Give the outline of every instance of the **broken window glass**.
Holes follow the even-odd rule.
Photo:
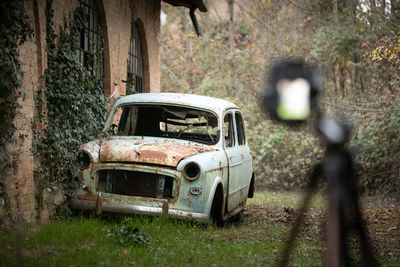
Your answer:
[[[116,110],[110,129],[111,134],[122,136],[147,136],[182,139],[210,144],[214,144],[218,142],[219,136],[218,120],[216,115],[212,112],[190,108],[173,106],[153,105],[131,105],[127,106],[123,106]]]

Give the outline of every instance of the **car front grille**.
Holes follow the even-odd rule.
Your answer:
[[[97,172],[98,178],[97,191],[100,192],[111,193],[121,195],[154,198],[164,199],[167,198],[174,198],[174,178],[164,175],[152,173],[121,170],[101,170]]]

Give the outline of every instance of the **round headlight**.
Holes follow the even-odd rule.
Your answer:
[[[91,160],[90,156],[87,152],[83,151],[79,151],[77,154],[77,157],[78,167],[83,170],[89,167]]]
[[[190,162],[184,167],[183,174],[185,178],[191,181],[193,181],[199,178],[200,174],[200,169],[199,165],[193,162]]]

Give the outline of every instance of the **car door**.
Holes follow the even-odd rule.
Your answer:
[[[240,158],[241,163],[238,167],[236,171],[239,187],[240,203],[247,201],[248,190],[251,178],[252,170],[252,159],[251,152],[248,146],[246,137],[243,117],[240,111],[235,111],[235,130],[237,137],[237,146],[236,150]]]
[[[237,141],[235,129],[234,114],[233,110],[228,110],[224,115],[223,135],[224,137],[224,149],[227,157],[228,165],[228,176],[227,195],[227,199],[226,212],[230,212],[238,206],[240,202],[240,188],[241,186],[239,178],[239,170],[241,166],[242,162],[240,155],[237,151]]]

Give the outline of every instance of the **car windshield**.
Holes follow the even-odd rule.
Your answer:
[[[109,130],[112,135],[125,136],[143,136],[160,137],[181,139],[199,142],[209,144],[216,144],[219,139],[218,119],[214,113],[207,111],[191,108],[174,106],[160,105],[125,105],[116,109]]]

